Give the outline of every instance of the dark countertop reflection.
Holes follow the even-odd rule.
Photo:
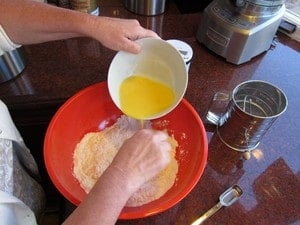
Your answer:
[[[153,17],[139,16],[129,12],[122,6],[121,1],[100,1],[100,14],[106,16],[138,19],[142,25],[155,31],[164,39],[179,39],[191,45],[194,53],[189,73],[189,83],[185,97],[195,108],[205,124],[205,115],[212,97],[217,90],[231,90],[238,84],[249,79],[258,79],[270,82],[284,90],[288,98],[289,104],[286,112],[277,119],[249,160],[244,160],[241,153],[228,149],[214,133],[216,128],[206,124],[209,146],[208,161],[203,175],[199,182],[189,195],[176,205],[165,212],[147,218],[128,221],[118,221],[118,224],[150,224],[165,225],[169,224],[184,225],[189,224],[218,202],[219,195],[233,184],[237,184],[242,187],[244,194],[238,202],[228,208],[224,207],[216,214],[207,220],[204,224],[250,225],[254,224],[273,225],[291,225],[300,224],[300,122],[300,43],[290,39],[282,34],[278,34],[274,45],[266,52],[254,58],[249,62],[238,66],[228,63],[222,58],[212,53],[196,40],[196,34],[201,18],[201,12],[190,14],[181,14],[174,3],[169,0],[165,14]],[[109,65],[116,52],[105,48],[95,41],[88,38],[77,38],[61,41],[57,41],[24,47],[28,61],[25,70],[13,80],[0,84],[0,97],[8,106],[14,119],[26,142],[31,148],[43,172],[42,143],[45,130],[51,118],[61,104],[78,91],[97,82],[106,81]],[[40,132],[38,138],[32,133],[37,127]]]

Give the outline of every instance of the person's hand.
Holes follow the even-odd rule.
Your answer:
[[[144,129],[139,131],[129,139],[124,142],[118,153],[114,159],[111,165],[112,169],[116,169],[119,170],[123,173],[124,179],[128,179],[130,186],[132,193],[136,191],[141,185],[152,178],[156,175],[166,167],[170,161],[170,156],[171,146],[168,140],[168,135],[164,132]]]
[[[141,26],[137,20],[129,19],[124,19],[105,17],[100,17],[92,16],[91,19],[89,29],[87,32],[91,33],[88,35],[99,41],[106,47],[117,51],[121,50],[136,54],[139,52],[141,47],[134,41],[141,38],[148,37],[152,37],[159,38],[159,36],[153,31],[146,29]]]
[[[132,194],[145,182],[152,178],[167,166],[170,161],[170,156],[171,146],[168,140],[168,135],[161,131],[148,130],[144,129],[138,131],[130,138],[125,141],[110,165],[100,177],[92,189],[77,208],[69,217],[64,224],[98,224],[100,220],[101,224],[115,224],[122,209]]]

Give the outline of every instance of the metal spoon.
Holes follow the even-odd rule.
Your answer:
[[[243,193],[242,189],[237,185],[234,185],[221,194],[219,198],[219,202],[214,206],[210,209],[204,214],[191,224],[192,225],[199,225],[203,223],[204,221],[210,217],[215,213],[221,208],[224,206],[229,206],[236,202]]]

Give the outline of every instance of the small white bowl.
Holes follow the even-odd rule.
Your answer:
[[[108,85],[109,93],[113,101],[120,110],[122,110],[120,106],[119,93],[120,86],[123,80],[132,75],[139,75],[147,77],[154,80],[159,81],[173,89],[175,96],[173,104],[168,108],[148,118],[144,118],[147,120],[155,119],[164,116],[175,108],[183,98],[187,87],[188,79],[185,63],[180,53],[176,48],[166,41],[156,38],[143,38],[136,41],[141,45],[141,50],[139,54],[132,54],[127,52],[121,51],[118,52],[113,59],[110,65],[108,75]]]

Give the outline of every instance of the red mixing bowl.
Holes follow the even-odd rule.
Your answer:
[[[102,82],[93,85],[82,90],[65,102],[56,113],[52,119],[46,133],[44,144],[44,157],[47,170],[52,181],[56,187],[64,197],[74,204],[79,205],[86,195],[73,175],[73,153],[76,145],[83,137],[86,133],[94,131],[99,131],[113,124],[122,114],[122,113],[114,104],[109,94],[106,82]],[[206,164],[208,151],[206,132],[202,122],[199,116],[193,107],[184,99],[183,99],[175,109],[164,117],[157,119],[151,121],[157,129],[166,129],[172,134],[178,142],[178,146],[176,152],[176,157],[179,164],[179,168],[176,181],[172,188],[164,195],[158,199],[142,206],[136,207],[125,207],[118,218],[123,219],[130,219],[146,217],[152,215],[165,211],[179,202],[192,190],[199,180],[204,170]]]

